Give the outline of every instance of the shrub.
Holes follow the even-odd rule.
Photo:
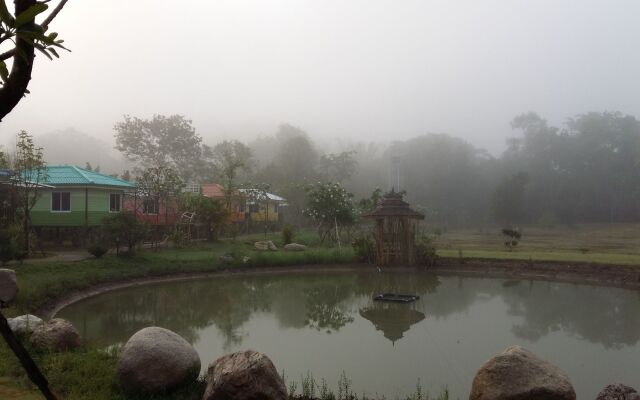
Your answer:
[[[520,239],[521,239],[522,235],[518,228],[503,228],[502,233],[506,238],[504,244],[510,252],[518,245]]]
[[[170,235],[169,236],[169,240],[173,243],[174,247],[179,248],[183,248],[189,244],[189,240],[188,236],[185,232],[178,230],[177,230]]]
[[[428,266],[432,266],[436,264],[437,258],[435,246],[433,244],[433,239],[428,236],[421,236],[416,242],[416,261],[421,265]]]
[[[293,242],[294,233],[294,228],[292,225],[287,223],[283,226],[282,231],[282,235],[283,243],[284,245],[289,244]]]
[[[15,236],[9,227],[4,229],[0,230],[0,262],[3,266],[7,262],[15,258],[18,250]]]
[[[352,244],[356,257],[360,262],[373,263],[375,258],[375,242],[370,236],[366,235],[359,235],[353,240]]]
[[[148,229],[147,225],[138,221],[133,214],[119,213],[107,217],[103,219],[102,227],[103,233],[108,242],[116,247],[118,254],[120,245],[126,245],[129,253],[133,253],[137,244],[141,242],[148,233]]]
[[[108,247],[102,244],[98,243],[92,243],[87,249],[87,251],[95,257],[97,258],[101,258],[102,256],[108,252]]]

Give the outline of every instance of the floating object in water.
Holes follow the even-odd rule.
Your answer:
[[[383,293],[377,295],[372,298],[376,301],[394,302],[401,303],[409,303],[418,300],[420,297],[417,295],[398,294],[392,293]]]

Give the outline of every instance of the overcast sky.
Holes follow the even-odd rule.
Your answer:
[[[113,124],[127,114],[143,117],[177,113],[188,116],[208,143],[233,138],[244,140],[273,132],[281,121],[297,125],[321,141],[383,141],[403,139],[428,132],[450,133],[497,154],[504,148],[504,140],[512,134],[509,123],[516,114],[534,110],[558,125],[568,116],[587,111],[620,110],[640,117],[640,0],[442,0],[438,1],[380,0],[224,0],[71,0],[52,25],[73,51],[52,62],[37,56],[29,94],[0,125],[0,141],[7,142],[22,128],[37,135],[71,127],[111,142]]]

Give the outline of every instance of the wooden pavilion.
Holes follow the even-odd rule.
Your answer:
[[[404,202],[401,194],[392,189],[390,193],[386,194],[377,208],[373,211],[363,216],[365,218],[373,219],[375,223],[373,235],[375,242],[375,261],[377,265],[414,265],[416,261],[416,252],[415,237],[417,221],[425,219],[423,215],[411,209],[408,203]]]

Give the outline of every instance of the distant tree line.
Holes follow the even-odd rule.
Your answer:
[[[334,153],[323,152],[303,129],[284,123],[271,135],[264,135],[250,142],[224,141],[212,146],[206,145],[186,118],[179,116],[156,116],[149,120],[127,117],[115,126],[117,148],[140,168],[132,174],[140,176],[145,167],[170,166],[186,182],[219,182],[229,189],[250,185],[268,187],[288,200],[287,218],[298,225],[310,221],[305,215],[306,189],[309,184],[320,182],[339,183],[358,199],[368,199],[375,190],[385,192],[393,186],[408,193],[408,202],[427,215],[427,220],[442,227],[535,224],[553,225],[592,222],[637,222],[640,218],[640,122],[635,117],[615,112],[592,112],[571,117],[563,126],[555,127],[534,112],[518,115],[511,123],[515,136],[507,141],[507,148],[501,156],[495,157],[463,140],[444,134],[428,134],[388,144],[357,143],[346,146]]]

